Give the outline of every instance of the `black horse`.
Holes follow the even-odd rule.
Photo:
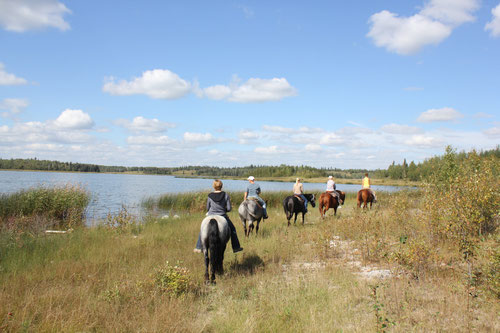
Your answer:
[[[299,199],[297,196],[293,195],[284,199],[283,204],[284,209],[288,223],[288,226],[290,226],[290,220],[295,213],[294,225],[296,223],[297,215],[298,213],[302,213],[302,224],[304,224],[304,216],[306,212],[303,200]],[[314,194],[304,194],[309,203],[315,208],[315,198]]]

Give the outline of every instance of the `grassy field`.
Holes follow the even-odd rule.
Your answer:
[[[192,252],[204,213],[194,208],[176,218],[148,217],[141,223],[125,213],[110,218],[99,228],[76,228],[73,233],[53,235],[5,232],[0,235],[0,331],[89,331],[200,332],[284,332],[455,331],[499,331],[500,302],[484,282],[471,284],[465,267],[452,243],[429,242],[428,248],[418,242],[430,234],[422,222],[422,206],[419,192],[405,192],[396,194],[379,193],[379,203],[370,212],[356,209],[353,196],[348,196],[346,205],[334,216],[330,210],[325,219],[321,220],[316,206],[306,217],[306,224],[287,227],[282,208],[270,204],[270,218],[261,224],[261,234],[245,239],[236,213],[231,211],[230,216],[237,228],[244,251],[235,255],[226,249],[225,275],[218,277],[216,287],[203,284],[203,256]],[[497,233],[482,240],[481,248],[494,251],[499,239]],[[360,273],[380,272],[389,272],[390,277],[383,279],[370,279]],[[484,261],[483,278],[489,275],[491,261]],[[239,204],[236,194],[232,194],[233,204]]]

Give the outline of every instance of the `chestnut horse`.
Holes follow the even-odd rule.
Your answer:
[[[334,215],[336,215],[337,209],[339,205],[337,198],[332,196],[332,195],[327,192],[325,192],[320,195],[319,202],[319,211],[322,218],[324,217],[328,209],[333,208],[334,210]],[[337,191],[342,201],[345,202],[345,192],[341,191]]]
[[[367,208],[367,204],[370,203],[370,209],[372,208],[372,204],[374,201],[374,197],[370,189],[362,189],[358,191],[357,196],[357,206],[358,208],[361,207],[362,202],[363,204],[363,208]]]

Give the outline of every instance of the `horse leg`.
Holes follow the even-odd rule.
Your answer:
[[[256,226],[256,237],[258,234],[259,227],[260,221],[260,219],[258,219],[256,223],[257,223]]]
[[[248,235],[250,235],[251,231],[252,232],[254,228],[254,221],[253,221],[250,223]]]
[[[302,225],[304,225],[304,220],[305,214],[306,213],[302,212]]]
[[[297,213],[295,213],[294,224],[295,225],[296,225]]]
[[[246,237],[247,235],[247,229],[246,220],[242,220],[242,222],[244,229],[244,233]]]
[[[209,278],[209,263],[208,250],[204,250],[205,266],[205,280],[208,284]]]
[[[225,249],[226,249],[226,245],[223,245],[221,250],[220,259],[218,270],[218,271],[220,275],[224,274],[223,264]]]

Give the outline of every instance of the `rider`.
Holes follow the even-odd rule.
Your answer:
[[[247,180],[249,181],[249,184],[244,195],[244,200],[251,197],[257,199],[257,200],[262,207],[264,211],[264,215],[263,218],[266,219],[268,218],[267,211],[267,207],[266,202],[258,195],[261,193],[261,189],[259,185],[255,183],[255,179],[253,176],[249,176]]]
[[[306,197],[304,196],[303,192],[304,192],[303,188],[303,184],[299,181],[301,180],[300,178],[296,178],[296,183],[294,184],[293,189],[294,195],[299,196],[304,202],[305,212],[307,212],[307,206],[308,202]]]
[[[222,190],[223,182],[217,178],[213,183],[214,192],[209,194],[207,200],[207,215],[218,215],[223,216],[226,220],[230,229],[231,243],[234,254],[235,253],[244,250],[240,245],[236,232],[236,230],[233,224],[227,214],[227,212],[231,211],[231,204],[229,195]],[[196,246],[193,252],[201,253],[202,248],[201,239],[200,235],[199,235]]]
[[[375,192],[370,187],[370,178],[368,177],[368,173],[365,173],[365,176],[362,181],[362,188],[364,189],[368,189],[374,197],[373,202],[377,202]]]
[[[328,179],[327,183],[327,187],[326,192],[333,196],[335,198],[336,198],[340,206],[341,205],[343,204],[342,198],[341,200],[339,193],[336,190],[336,185],[333,179],[333,176],[329,176]]]

